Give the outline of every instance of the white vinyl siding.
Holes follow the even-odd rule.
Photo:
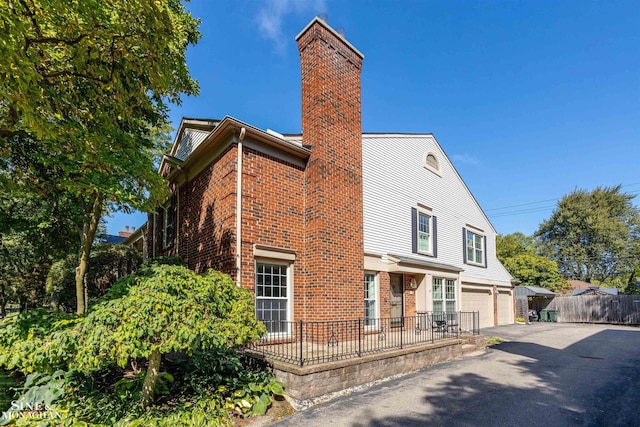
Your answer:
[[[203,142],[210,133],[210,131],[195,129],[185,128],[180,141],[173,156],[181,160],[186,160],[189,155]]]
[[[463,274],[467,279],[474,278],[510,283],[511,277],[501,264],[497,261],[495,253],[495,231],[463,181],[432,135],[392,135],[364,134],[363,139],[363,177],[364,253],[381,254],[395,254],[400,256],[417,257],[412,246],[412,228],[416,226],[410,212],[419,205],[429,206],[437,217],[437,257],[432,261],[457,267],[464,270]],[[486,268],[465,264],[461,231],[468,223],[484,230],[486,253],[488,261]],[[434,153],[439,161],[439,176],[424,167],[425,153]]]

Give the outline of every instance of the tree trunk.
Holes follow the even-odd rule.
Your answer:
[[[147,407],[153,403],[154,392],[159,372],[161,360],[161,354],[158,349],[154,349],[151,354],[143,385],[141,397],[143,407]]]
[[[94,199],[91,205],[86,205],[84,220],[83,233],[81,239],[81,251],[79,256],[78,267],[76,268],[75,281],[77,304],[77,314],[81,315],[85,313],[88,307],[88,298],[85,298],[85,276],[88,269],[90,253],[102,213],[102,206],[103,202],[101,193],[94,193]]]
[[[8,298],[7,297],[6,287],[6,283],[7,282],[3,281],[0,284],[0,317],[5,318],[6,316],[6,306]]]

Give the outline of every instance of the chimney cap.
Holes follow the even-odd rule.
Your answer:
[[[342,41],[345,45],[362,59],[364,59],[364,55],[350,43],[346,40],[344,36],[338,32],[328,25],[329,24],[317,16],[313,18],[295,38],[296,41],[299,41],[302,36],[312,27],[317,24],[322,26],[337,38]]]

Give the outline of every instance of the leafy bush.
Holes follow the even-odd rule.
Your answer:
[[[150,268],[154,266],[169,265],[181,266],[185,266],[183,259],[179,256],[159,256],[161,257],[151,258],[144,261],[141,267],[142,269],[146,269]]]
[[[223,349],[217,348],[212,350],[196,352],[189,360],[187,364],[187,372],[185,378],[186,385],[199,394],[220,393],[225,397],[225,408],[241,415],[263,415],[271,404],[271,395],[282,396],[284,392],[284,388],[281,382],[277,381],[270,373],[263,371],[254,372],[245,368],[234,349]]]
[[[13,399],[13,389],[15,386],[15,384],[9,373],[3,369],[0,369],[0,412],[4,411],[9,408]]]
[[[20,412],[34,410],[38,411],[42,410],[45,411],[50,409],[53,402],[63,396],[65,392],[65,386],[69,373],[61,371],[57,371],[52,374],[31,373],[27,376],[24,385],[21,389],[24,391],[18,399],[12,403],[8,410],[3,412],[3,417],[0,421],[0,425],[6,425],[12,420],[20,417]]]
[[[26,374],[38,371],[43,372],[52,372],[59,369],[65,370],[73,357],[73,335],[66,333],[81,320],[74,314],[70,314],[58,311],[50,312],[41,308],[18,314],[11,314],[0,322],[0,367],[9,370],[17,370]]]
[[[142,263],[142,258],[136,250],[128,246],[122,245],[102,244],[96,246],[91,252],[89,267],[86,277],[88,295],[90,299],[95,299],[105,294],[108,289],[118,280],[135,272]],[[47,277],[47,291],[54,306],[59,307],[63,310],[71,312],[76,309],[75,270],[78,263],[77,255],[69,255],[68,257],[53,264]]]

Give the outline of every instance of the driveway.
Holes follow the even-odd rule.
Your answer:
[[[531,427],[554,426],[640,426],[640,328],[602,325],[536,323],[532,325],[512,325],[485,329],[481,332],[488,337],[501,337],[505,341],[480,354],[440,364],[399,379],[392,380],[292,415],[272,425],[277,426],[348,426],[353,427],[376,426],[524,426]]]

